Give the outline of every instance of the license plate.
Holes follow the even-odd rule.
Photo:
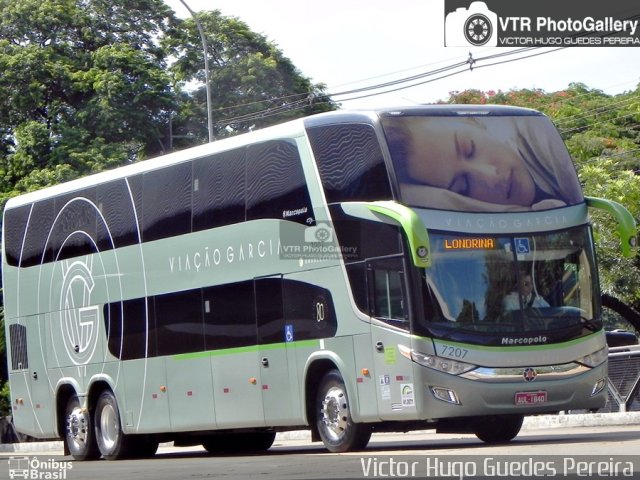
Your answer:
[[[547,401],[547,391],[536,391],[534,392],[516,392],[514,401],[515,405],[532,405],[546,403]]]

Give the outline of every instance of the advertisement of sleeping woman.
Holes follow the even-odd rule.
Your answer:
[[[382,122],[398,181],[403,202],[411,206],[456,211],[486,212],[544,210],[580,203],[583,199],[575,170],[566,148],[557,130],[545,116],[409,116],[386,116]]]

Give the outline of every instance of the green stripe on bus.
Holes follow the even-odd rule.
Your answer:
[[[288,346],[319,348],[320,343],[319,340],[304,340],[284,343],[286,342],[271,344],[249,346],[199,352],[180,354],[178,354],[171,357],[175,360],[182,360],[220,356],[230,355],[255,352],[269,350],[277,350],[285,348]]]

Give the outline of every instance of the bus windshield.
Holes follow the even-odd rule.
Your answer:
[[[583,198],[576,173],[566,148],[559,134],[548,118],[542,115],[487,115],[473,114],[457,116],[423,115],[389,115],[381,118],[400,191],[401,201],[408,206],[466,212],[496,212],[542,210],[581,203]]]
[[[433,266],[423,271],[423,299],[425,315],[413,323],[414,331],[418,334],[482,344],[504,344],[504,334],[540,339],[538,343],[550,343],[589,334],[601,328],[595,300],[595,270],[588,227],[580,227],[566,231],[524,236],[465,236],[435,232],[431,238]]]

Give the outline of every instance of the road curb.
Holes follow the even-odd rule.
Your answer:
[[[532,416],[525,419],[523,430],[529,431],[533,430],[574,427],[590,427],[636,425],[640,425],[640,412],[618,412],[614,413],[570,414]],[[0,444],[0,452],[28,453],[33,452],[57,452],[61,454],[63,447],[62,441],[48,441],[46,442],[30,442],[10,444]],[[293,440],[310,440],[311,436],[308,429],[277,433],[276,441]],[[425,429],[424,433],[434,432]]]
[[[531,430],[549,428],[580,427],[612,426],[625,425],[635,425],[640,424],[640,412],[612,412],[610,413],[570,414],[532,416],[526,418],[522,429]]]

